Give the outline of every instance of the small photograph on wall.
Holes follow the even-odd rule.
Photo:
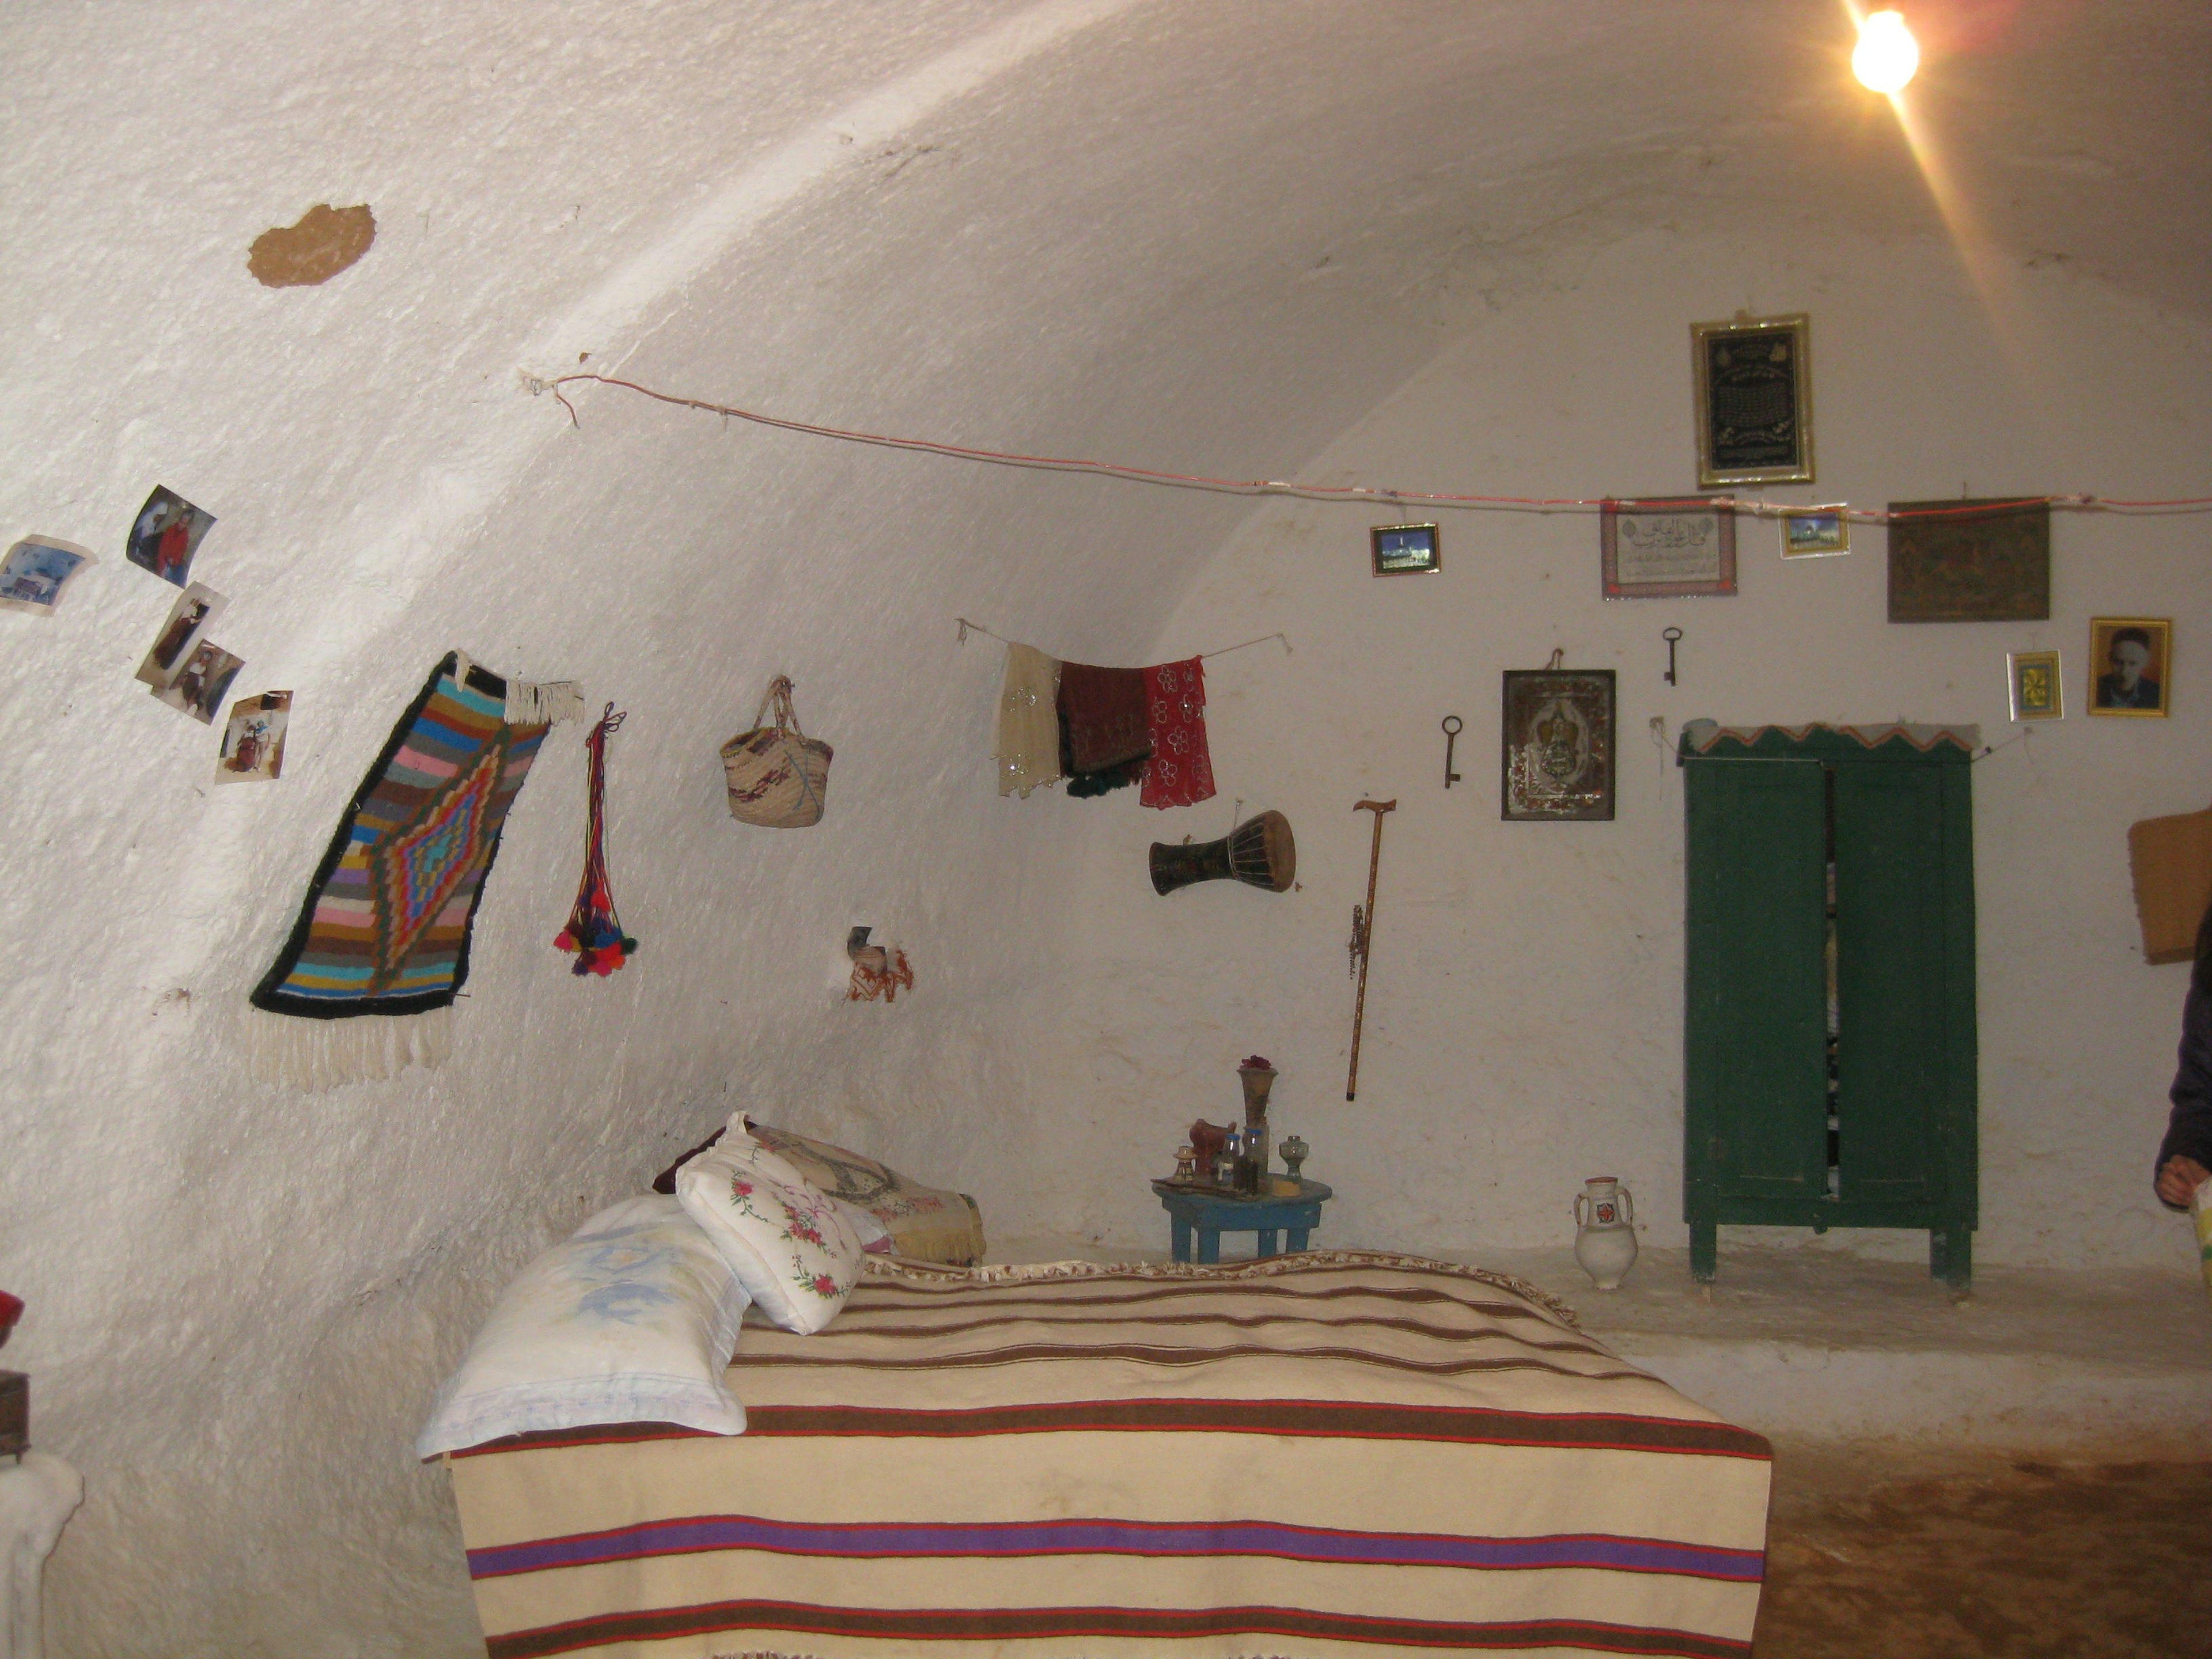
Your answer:
[[[0,562],[0,607],[51,616],[70,580],[82,568],[97,562],[95,556],[83,547],[53,538],[32,535],[16,542]]]
[[[210,726],[243,663],[241,659],[210,642],[201,642],[191,650],[174,680],[167,687],[155,689],[156,699]]]
[[[228,602],[223,596],[202,584],[193,582],[174,603],[161,632],[134,676],[159,692],[168,688],[177,678],[206,629],[220,615]]]
[[[1812,482],[1814,477],[1812,442],[1808,317],[1800,314],[1692,325],[1698,444],[1698,483],[1701,489],[1743,483]]]
[[[1666,598],[1734,595],[1736,592],[1735,514],[1693,497],[1686,500],[1607,501],[1601,510],[1601,584],[1605,599]]]
[[[2050,614],[2050,508],[2046,500],[1999,499],[1898,501],[1888,503],[1888,620],[1895,623],[2048,620]]]
[[[1850,520],[1844,516],[1841,504],[1784,513],[1781,520],[1781,556],[1786,559],[1818,558],[1850,553]]]
[[[2008,653],[2007,658],[2010,720],[2014,722],[2063,718],[2060,653],[2055,650]]]
[[[1434,573],[1440,571],[1440,545],[1437,524],[1429,523],[1373,527],[1370,533],[1373,573],[1376,576]]]
[[[216,519],[165,487],[157,486],[149,495],[134,522],[125,549],[128,561],[180,587],[187,584],[190,564],[208,529],[215,524]]]
[[[275,690],[241,699],[232,704],[225,730],[216,773],[217,783],[276,781],[281,775],[292,691]]]
[[[2172,623],[2169,618],[2099,617],[2092,619],[2089,654],[2092,678],[2090,714],[2102,716],[2165,717],[2170,714]]]
[[[1615,672],[1550,668],[1504,672],[1501,766],[1502,817],[1507,821],[1611,821],[1615,816]]]

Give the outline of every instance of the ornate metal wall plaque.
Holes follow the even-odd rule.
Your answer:
[[[1814,477],[1812,437],[1808,317],[1802,314],[1692,325],[1699,488],[1710,488],[1738,483],[1811,482]]]
[[[1615,672],[1550,668],[1504,672],[1501,763],[1502,817],[1507,821],[1610,821],[1615,817]]]
[[[1888,504],[1888,620],[1894,623],[2039,620],[2050,617],[2050,514],[2047,501],[2012,499],[1894,501]]]

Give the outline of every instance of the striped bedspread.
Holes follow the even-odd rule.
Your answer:
[[[1364,1252],[1316,1252],[1221,1267],[1056,1266],[959,1269],[878,1261],[836,1323],[811,1338],[748,1325],[732,1368],[749,1429],[726,1439],[655,1425],[568,1431],[458,1453],[450,1462],[490,1659],[562,1654],[691,1659],[768,1655],[843,1659],[1376,1658],[1393,1653],[1748,1655],[1762,1572],[1770,1450],[1588,1340],[1543,1293],[1484,1270]]]

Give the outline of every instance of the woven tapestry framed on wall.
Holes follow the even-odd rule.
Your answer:
[[[1814,480],[1808,316],[1799,314],[1692,325],[1698,487],[1707,489],[1743,483],[1808,483]]]
[[[2050,614],[2050,511],[2047,501],[2007,498],[1890,502],[1888,506],[1888,620],[1893,623],[2048,620]]]

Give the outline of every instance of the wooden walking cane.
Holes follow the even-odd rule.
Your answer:
[[[1388,801],[1364,799],[1356,805],[1354,811],[1367,810],[1375,812],[1370,872],[1365,908],[1355,905],[1350,949],[1358,966],[1358,988],[1346,1100],[1355,1100],[1365,994],[1373,929],[1376,887],[1384,814],[1396,809],[1395,799]]]

